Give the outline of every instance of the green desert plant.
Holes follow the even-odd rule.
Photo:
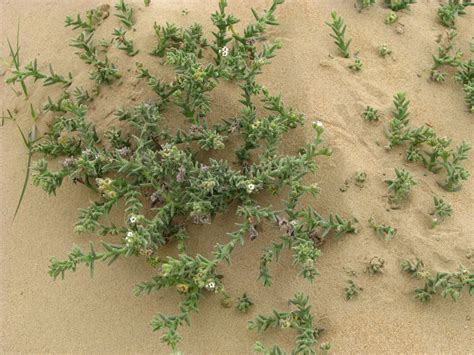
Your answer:
[[[350,69],[355,72],[361,71],[363,67],[363,63],[362,62],[359,58],[355,58],[353,63],[352,63],[348,65],[349,69]]]
[[[410,5],[416,3],[416,1],[414,0],[384,0],[386,6],[392,10],[395,11],[399,11],[405,9],[409,9]]]
[[[81,29],[89,33],[94,32],[96,28],[102,21],[102,20],[108,16],[109,5],[103,5],[101,6],[87,11],[85,17],[85,21],[81,18],[80,14],[77,14],[76,17],[71,16],[67,16],[65,22],[65,27],[71,27],[75,30],[76,29]]]
[[[425,270],[423,263],[419,260],[415,261],[405,260],[402,264],[402,270],[423,281],[424,283],[423,287],[415,289],[415,296],[421,303],[425,304],[429,302],[435,295],[440,294],[445,298],[450,297],[454,301],[458,300],[464,288],[468,290],[470,296],[474,296],[474,273],[469,270],[462,265],[461,264],[456,272],[439,272],[433,273],[429,271]]]
[[[455,76],[456,81],[462,84],[464,89],[465,95],[465,101],[471,113],[474,113],[474,59],[470,59],[461,63],[459,66],[458,72]]]
[[[391,226],[383,224],[377,224],[377,223],[374,217],[370,217],[369,221],[369,225],[373,228],[377,235],[379,237],[386,241],[393,239],[397,232],[397,229]]]
[[[361,116],[366,120],[371,122],[378,121],[379,121],[380,117],[378,110],[370,106],[367,106],[365,110],[361,113]]]
[[[253,304],[253,303],[248,296],[245,293],[241,296],[243,297],[239,297],[237,306],[235,307],[237,308],[239,312],[245,313],[248,312],[248,311]]]
[[[364,9],[368,8],[374,5],[376,1],[377,0],[357,0],[356,3],[359,8],[360,11]]]
[[[385,44],[383,44],[378,47],[378,52],[381,57],[385,57],[392,54],[392,50]]]
[[[438,54],[432,56],[434,64],[431,69],[431,77],[433,81],[440,82],[444,82],[447,74],[439,70],[445,66],[457,67],[461,65],[461,59],[464,53],[459,49],[455,49],[455,39],[457,36],[457,32],[451,29],[446,32],[445,36],[441,36],[439,40],[438,47]],[[452,52],[455,50],[455,53]]]
[[[277,235],[267,244],[260,261],[259,277],[265,286],[271,286],[270,265],[285,249],[293,255],[293,263],[300,268],[299,276],[313,282],[317,275],[316,262],[321,253],[318,247],[333,230],[336,236],[355,232],[354,219],[345,220],[336,213],[323,218],[312,206],[301,206],[301,197],[307,193],[316,196],[320,190],[316,184],[306,185],[302,179],[318,170],[317,157],[330,155],[330,149],[323,146],[324,125],[317,121],[312,124],[313,137],[295,152],[284,151],[281,147],[285,135],[305,122],[305,115],[284,104],[279,94],[275,95],[257,81],[259,76],[281,46],[281,41],[269,42],[265,33],[268,27],[278,25],[275,13],[282,0],[274,0],[268,10],[260,14],[253,10],[254,20],[239,32],[232,26],[240,20],[226,13],[227,1],[219,0],[219,11],[210,17],[217,28],[211,43],[207,44],[198,24],[186,29],[176,27],[176,35],[159,44],[158,54],[166,58],[163,64],[176,73],[171,81],[161,79],[137,62],[137,78],[144,80],[156,95],[155,101],[138,103],[131,107],[117,107],[114,117],[117,122],[104,131],[99,131],[87,115],[91,96],[82,88],[72,94],[64,93],[56,102],[49,98],[46,108],[54,114],[47,132],[31,144],[31,153],[44,155],[36,161],[32,169],[33,184],[54,195],[66,179],[96,194],[96,199],[80,211],[74,229],[76,233],[95,233],[100,236],[115,236],[115,242],[103,241],[101,251],[92,243],[88,252],[75,247],[64,260],[52,258],[49,272],[52,278],[64,277],[66,272],[76,270],[82,263],[93,271],[96,262],[112,263],[120,257],[142,256],[156,270],[152,279],[139,284],[133,289],[136,295],[167,289],[175,290],[180,298],[178,315],[159,314],[151,321],[152,329],[164,331],[161,340],[175,351],[181,338],[178,327],[190,324],[190,315],[197,311],[202,298],[220,294],[226,307],[230,305],[222,276],[218,271],[223,263],[231,263],[232,252],[240,244],[250,246],[261,230],[263,222],[270,224]],[[232,206],[236,211],[237,227],[216,244],[207,257],[186,254],[187,240],[194,237],[189,231],[190,224],[207,225],[218,216],[230,211]],[[81,59],[93,68],[89,78],[98,84],[111,82],[120,76],[117,67],[98,51],[92,40],[93,33],[87,35],[84,30],[72,43]],[[233,83],[242,96],[236,103],[238,111],[220,120],[210,120],[213,92],[221,82]],[[315,331],[311,325],[305,298],[298,296],[292,301],[299,308],[294,325],[301,332],[296,345],[304,354],[312,348]],[[281,209],[259,204],[259,194],[285,194]],[[112,209],[125,208],[123,222],[111,223],[107,217]],[[175,131],[166,126],[167,116],[175,116],[178,111],[182,114],[182,122]],[[232,157],[228,160],[217,158],[216,150],[226,150]],[[165,255],[164,245],[174,245],[178,251]],[[200,54],[207,49],[211,49],[205,56]],[[47,158],[54,158],[54,164],[50,164]]]
[[[365,270],[371,276],[376,274],[383,273],[383,269],[385,264],[385,260],[383,258],[376,256],[374,256],[368,263]]]
[[[451,216],[453,212],[451,205],[440,198],[434,197],[434,202],[435,210],[430,214],[433,216],[432,221],[432,228],[436,227],[438,225],[443,222],[446,218]]]
[[[347,286],[344,290],[345,299],[347,300],[351,300],[351,299],[359,294],[363,289],[355,284],[353,280],[348,280],[349,286]]]
[[[394,12],[390,12],[385,18],[384,22],[385,24],[390,25],[394,23],[398,20],[398,15]]]
[[[128,28],[130,29],[132,28],[134,24],[133,13],[133,9],[122,0],[119,0],[119,1],[115,6],[116,11],[115,14],[116,17],[119,18],[120,22]]]
[[[417,184],[409,172],[404,169],[399,169],[395,168],[395,174],[396,176],[394,180],[388,180],[384,181],[388,184],[389,198],[390,202],[397,204],[408,197],[408,195],[411,190],[411,188]]]
[[[449,0],[448,4],[440,4],[440,7],[438,8],[437,15],[441,23],[445,26],[451,28],[455,28],[455,19],[457,16],[466,15],[466,10],[465,12],[466,7],[474,5],[470,0]]]
[[[128,56],[132,57],[136,55],[139,51],[134,48],[132,40],[128,40],[125,38],[126,32],[123,28],[115,28],[112,34],[114,37],[113,39],[117,48],[126,52]]]
[[[326,24],[332,29],[333,33],[329,35],[335,40],[334,44],[335,43],[343,57],[348,59],[350,56],[349,47],[352,39],[345,40],[345,36],[347,28],[343,18],[337,15],[336,11],[332,11],[331,14],[332,23],[326,22]]]
[[[355,179],[355,185],[361,188],[363,187],[367,179],[367,173],[363,172],[357,172],[354,179]]]
[[[293,298],[289,300],[289,305],[295,307],[295,310],[284,312],[273,310],[273,314],[266,316],[262,315],[258,315],[256,319],[248,322],[248,329],[263,332],[270,328],[291,329],[295,329],[298,335],[295,340],[295,345],[292,354],[316,354],[314,347],[317,343],[317,339],[322,331],[314,325],[314,318],[311,312],[311,307],[308,303],[308,297],[298,292]],[[263,352],[269,354],[283,354],[282,350],[277,346],[272,347],[276,350],[267,349],[262,343],[257,342],[255,349],[258,352]]]

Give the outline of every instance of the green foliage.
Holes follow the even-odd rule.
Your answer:
[[[116,17],[119,18],[120,22],[128,28],[130,29],[132,28],[134,24],[133,13],[133,9],[122,0],[119,0],[119,1],[115,6],[116,11],[115,14]]]
[[[368,107],[361,113],[361,115],[365,120],[372,122],[377,121],[379,121],[380,117],[378,110],[370,106],[366,106]]]
[[[384,21],[386,25],[387,24],[390,25],[394,23],[398,20],[398,15],[396,13],[392,12],[390,12],[386,17]]]
[[[433,228],[443,222],[446,218],[451,216],[453,212],[451,205],[440,198],[434,197],[434,201],[435,209],[433,213],[432,226]]]
[[[465,8],[470,5],[473,5],[470,0],[463,0],[461,4],[461,0],[449,0],[449,3],[445,4],[440,4],[440,7],[438,8],[437,15],[441,23],[445,26],[451,28],[455,28],[455,18],[458,16],[465,15],[466,13]]]
[[[368,263],[365,270],[369,275],[373,275],[381,273],[383,273],[383,269],[385,264],[385,260],[383,258],[376,256],[374,256]]]
[[[343,18],[337,15],[336,11],[331,12],[332,23],[326,22],[326,24],[332,29],[333,33],[329,35],[336,41],[334,42],[339,49],[340,52],[344,58],[349,58],[350,54],[349,51],[349,47],[352,39],[345,40],[345,35],[347,28],[344,22]]]
[[[354,297],[358,295],[363,289],[355,284],[353,280],[348,280],[349,286],[348,285],[345,289],[345,298],[346,300],[350,300]]]
[[[385,57],[392,54],[392,50],[385,44],[383,44],[378,47],[378,52],[381,57]]]
[[[386,147],[389,151],[393,147],[408,142],[409,144],[406,157],[409,162],[421,161],[426,168],[431,172],[435,174],[443,170],[446,172],[446,180],[437,183],[448,191],[458,191],[461,187],[461,182],[468,179],[470,174],[462,165],[463,161],[468,159],[468,153],[471,148],[470,144],[463,142],[454,149],[450,148],[451,140],[447,137],[439,137],[431,127],[423,126],[416,128],[409,127],[408,101],[403,93],[399,93],[395,95],[394,102],[396,109],[393,113],[393,117],[387,130],[385,135],[389,138],[389,143]]]
[[[253,303],[248,296],[245,293],[241,296],[243,297],[239,297],[237,306],[235,307],[237,308],[239,312],[245,313],[248,312],[248,311],[253,304]]]
[[[397,232],[397,229],[391,226],[383,224],[377,224],[375,219],[376,218],[372,217],[369,220],[369,225],[373,228],[377,235],[379,237],[386,241],[393,239]]]
[[[270,8],[261,15],[253,10],[255,20],[239,33],[233,26],[240,20],[226,13],[227,1],[220,0],[219,11],[210,16],[217,29],[212,42],[207,44],[200,25],[195,24],[185,29],[168,24],[164,27],[154,26],[159,42],[153,53],[166,58],[163,64],[174,70],[174,78],[169,82],[159,78],[141,64],[137,62],[137,77],[145,81],[157,97],[155,101],[115,110],[116,123],[100,133],[88,118],[88,105],[92,100],[86,89],[78,88],[71,94],[66,92],[55,102],[50,97],[43,107],[54,116],[46,133],[32,144],[32,152],[44,154],[33,166],[33,183],[53,195],[67,179],[96,193],[96,199],[80,211],[74,230],[77,234],[94,232],[101,237],[113,235],[119,240],[117,245],[103,243],[104,252],[96,251],[92,245],[88,254],[75,247],[65,260],[51,259],[50,274],[54,278],[76,270],[82,263],[92,269],[96,261],[113,261],[120,257],[142,256],[157,271],[153,278],[134,287],[135,295],[173,288],[181,298],[178,315],[157,314],[151,323],[153,330],[163,332],[161,339],[175,351],[181,338],[178,327],[190,324],[190,315],[198,310],[198,302],[205,295],[220,294],[225,305],[231,305],[221,276],[217,270],[223,262],[231,263],[232,252],[238,244],[247,245],[257,238],[265,220],[280,234],[265,248],[261,259],[259,278],[269,287],[272,279],[268,265],[286,249],[293,255],[293,261],[300,269],[299,275],[312,283],[318,274],[315,264],[320,255],[319,245],[334,231],[336,236],[355,232],[354,219],[346,220],[334,213],[325,218],[312,207],[300,207],[300,198],[307,193],[316,196],[320,190],[316,184],[305,185],[303,179],[318,168],[316,157],[330,155],[330,149],[322,146],[324,129],[321,122],[312,123],[313,137],[294,152],[284,152],[280,147],[285,135],[305,123],[305,115],[285,105],[280,95],[273,94],[256,80],[281,46],[281,41],[267,42],[265,32],[267,28],[278,24],[274,13],[283,0],[274,0]],[[210,224],[217,215],[229,212],[230,206],[237,206],[238,223],[227,239],[216,244],[208,257],[186,254],[187,239],[192,238],[187,227],[191,224]],[[89,77],[98,85],[111,82],[120,77],[118,70],[93,42],[93,34],[83,31],[72,42],[80,59],[93,68]],[[210,120],[212,91],[225,81],[235,84],[241,95],[238,112],[218,120]],[[294,324],[302,327],[297,342],[297,350],[304,353],[315,343],[315,336],[305,299],[299,296],[291,301],[300,309],[291,313],[300,316]],[[288,194],[283,196],[284,208],[276,210],[271,206],[259,206],[259,195],[263,193]],[[116,44],[131,55],[135,52],[123,29],[116,29],[114,33]],[[124,25],[132,25],[132,10],[121,0],[116,8]],[[170,115],[175,115],[177,109],[182,113],[182,121],[177,130],[170,129],[164,122]],[[112,224],[108,218],[112,210],[124,206],[124,223]],[[215,151],[234,147],[234,158],[227,160],[215,158]],[[237,307],[243,312],[252,302],[244,294]],[[178,252],[162,256],[164,245],[175,245]],[[60,158],[58,168],[53,169],[46,158]]]
[[[416,3],[416,1],[414,0],[384,0],[386,6],[392,10],[395,11],[399,11],[405,9],[409,9],[410,5]]]
[[[459,65],[458,72],[455,77],[458,82],[462,84],[464,89],[465,95],[465,101],[471,113],[474,113],[474,59],[469,60],[464,62]]]
[[[355,72],[361,71],[363,67],[363,63],[362,62],[359,58],[355,58],[354,63],[352,63],[348,65],[349,69],[350,69]]]
[[[126,32],[123,28],[115,28],[112,34],[114,36],[113,41],[115,41],[115,44],[117,48],[126,52],[128,56],[132,57],[136,55],[139,51],[139,50],[134,49],[133,42],[132,40],[128,40],[125,38]]]
[[[389,198],[390,202],[396,204],[407,198],[411,188],[417,184],[409,172],[404,169],[399,169],[395,168],[395,174],[396,176],[394,180],[387,180],[385,181],[388,185]]]
[[[454,54],[453,52],[455,48],[455,39],[457,36],[457,32],[454,30],[448,30],[444,36],[440,37],[438,45],[438,54],[432,56],[434,64],[431,69],[431,77],[433,81],[440,82],[444,82],[446,78],[446,74],[439,69],[445,66],[457,67],[461,65],[461,60],[463,53],[460,49],[456,49]]]
[[[377,0],[356,0],[356,4],[358,5],[360,11],[361,10],[362,10],[370,7],[374,5],[376,1]]]
[[[316,328],[314,324],[314,318],[311,312],[311,307],[308,303],[308,297],[298,292],[288,303],[297,309],[287,312],[282,312],[274,310],[272,314],[267,316],[258,315],[256,319],[249,321],[248,326],[249,330],[256,330],[259,332],[264,332],[270,328],[291,329],[296,330],[298,335],[295,340],[295,345],[292,354],[316,354],[314,347],[317,343],[317,339],[322,329]],[[262,343],[257,342],[255,349],[258,352],[262,352],[266,354],[283,354],[283,352],[277,345],[270,349],[265,348]]]
[[[363,187],[367,179],[367,174],[364,172],[357,172],[355,176],[355,185],[361,188]]]
[[[429,302],[435,295],[440,294],[445,298],[450,297],[454,301],[458,300],[464,288],[466,288],[472,297],[474,294],[474,273],[467,269],[461,264],[456,272],[439,272],[433,273],[429,271],[425,270],[423,263],[419,260],[415,261],[405,260],[402,264],[402,270],[423,281],[424,283],[423,287],[415,289],[415,296],[421,303],[425,304]]]
[[[69,73],[67,78],[54,72],[53,68],[51,64],[49,64],[49,74],[45,73],[39,71],[38,66],[36,58],[35,60],[29,63],[25,66],[23,70],[19,68],[12,71],[12,75],[5,80],[6,84],[12,84],[18,82],[21,84],[24,83],[27,78],[33,78],[34,82],[38,80],[42,80],[44,86],[48,86],[56,84],[62,84],[66,88],[70,86],[72,82],[72,75],[73,74]]]
[[[65,22],[65,27],[72,27],[73,30],[77,29],[81,29],[89,33],[94,32],[96,28],[102,21],[107,12],[108,6],[102,6],[97,8],[88,10],[85,15],[85,19],[84,21],[78,13],[75,18],[72,16],[67,16]]]

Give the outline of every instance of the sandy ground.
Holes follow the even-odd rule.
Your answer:
[[[193,326],[182,330],[184,338],[180,348],[188,354],[250,354],[258,338],[266,344],[277,342],[288,349],[293,335],[278,330],[262,335],[246,330],[246,321],[274,308],[285,309],[287,299],[299,290],[309,294],[317,318],[326,330],[321,341],[331,341],[334,353],[473,353],[473,301],[465,292],[457,303],[437,297],[427,306],[414,299],[414,289],[420,284],[400,271],[400,262],[406,257],[419,257],[434,270],[455,270],[460,263],[472,269],[474,260],[466,257],[473,248],[474,179],[468,180],[460,193],[448,193],[437,187],[435,175],[427,174],[421,165],[405,163],[402,148],[387,152],[375,142],[384,142],[383,126],[388,121],[393,93],[405,90],[411,102],[412,125],[427,123],[457,143],[466,140],[474,143],[473,118],[467,112],[461,87],[451,77],[442,86],[428,80],[432,54],[436,49],[435,38],[445,30],[434,18],[439,1],[421,0],[399,18],[405,33],[398,34],[394,27],[383,24],[388,11],[379,5],[363,13],[356,12],[350,0],[289,1],[277,12],[282,26],[271,29],[269,36],[282,38],[284,46],[260,80],[274,92],[282,91],[285,102],[307,114],[308,120],[319,119],[326,125],[327,141],[334,150],[332,158],[321,160],[321,170],[309,180],[321,183],[322,193],[318,199],[305,199],[325,215],[333,211],[358,218],[360,233],[327,241],[319,265],[321,275],[313,286],[298,278],[287,253],[272,269],[275,276],[273,287],[265,289],[257,282],[259,255],[274,235],[270,230],[235,252],[233,267],[223,269],[228,290],[235,297],[247,292],[257,305],[246,315],[221,307],[217,298],[209,297],[202,301],[200,311],[191,318]],[[130,293],[133,285],[150,277],[154,272],[139,258],[122,259],[110,267],[98,265],[94,279],[84,268],[60,281],[53,282],[47,273],[50,256],[64,257],[73,243],[84,246],[96,236],[75,236],[71,231],[79,208],[85,206],[94,196],[66,181],[55,199],[30,185],[16,221],[12,221],[26,166],[26,153],[15,125],[7,123],[0,131],[0,153],[1,239],[0,250],[1,302],[0,351],[4,353],[169,353],[168,349],[159,342],[159,335],[151,332],[149,322],[155,313],[176,311],[176,292],[166,291],[136,298]],[[87,68],[67,45],[74,33],[64,26],[64,17],[103,4],[96,1],[77,1],[1,0],[0,5],[0,53],[3,71],[8,54],[6,38],[14,39],[18,19],[20,23],[21,57],[23,64],[36,57],[43,70],[51,62],[59,73],[72,72],[76,82],[89,86]],[[209,29],[209,14],[217,9],[217,1],[152,1],[152,7],[144,8],[141,2],[131,2],[136,10],[137,30],[132,36],[141,53],[130,61],[122,52],[112,49],[111,58],[125,74],[123,84],[104,89],[89,111],[89,117],[102,129],[113,122],[112,112],[116,107],[154,98],[145,83],[137,85],[133,68],[136,59],[160,75],[157,59],[145,53],[154,44],[152,23],[176,22],[183,25],[201,21]],[[353,75],[347,68],[348,61],[338,57],[325,22],[333,8],[346,19],[353,50],[358,49],[365,66],[362,72]],[[387,210],[385,178],[392,175],[394,167],[406,167],[420,183],[413,190],[411,200],[399,210]],[[191,250],[206,253],[232,229],[235,219],[223,216],[210,228],[195,227]],[[20,127],[30,128],[29,103],[10,90],[0,82],[1,109],[16,109]],[[435,230],[429,229],[433,195],[442,197],[452,203],[455,215]],[[398,234],[390,243],[379,240],[368,227],[366,222],[371,215],[400,229]],[[248,6],[263,10],[271,1],[230,0],[230,10],[247,23],[251,16]],[[458,44],[466,53],[473,33],[474,13],[472,9],[467,16],[457,19],[459,35]],[[62,91],[58,87],[44,88],[38,83],[31,86],[31,103],[37,107]],[[353,278],[365,291],[357,298],[347,303],[343,296],[349,268],[358,274]],[[380,125],[370,125],[358,116],[367,104],[379,108],[385,115]],[[363,272],[367,261],[375,255],[386,259],[385,274],[371,277]],[[352,185],[345,193],[338,189],[357,171],[367,171],[368,181],[363,190]],[[98,38],[108,38],[119,22],[112,16],[99,27]],[[213,108],[214,112],[236,112],[238,105],[227,103],[225,91]],[[310,137],[311,129],[301,129],[286,142],[291,149]],[[392,58],[383,59],[377,55],[377,45],[387,43],[394,51]],[[466,164],[474,174],[473,156]]]

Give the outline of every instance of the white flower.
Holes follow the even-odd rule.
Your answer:
[[[132,231],[128,231],[127,234],[127,239],[130,238],[134,237],[133,236],[133,232]]]
[[[210,282],[205,285],[206,290],[211,291],[215,290],[216,284],[215,286],[215,282],[211,282],[213,281]]]
[[[136,216],[130,216],[129,221],[131,224],[135,224],[137,221],[138,220]]]
[[[255,189],[255,185],[253,184],[248,184],[247,187],[247,191],[248,193],[252,193]]]
[[[227,56],[229,53],[229,48],[226,46],[225,46],[219,51],[223,57]]]
[[[313,121],[313,125],[314,125],[318,127],[323,127],[323,123],[321,121],[317,120],[318,121]]]

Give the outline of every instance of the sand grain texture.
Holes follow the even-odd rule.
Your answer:
[[[309,294],[316,317],[326,329],[321,341],[331,341],[334,353],[472,353],[473,332],[473,302],[465,292],[456,304],[438,297],[426,306],[414,299],[413,291],[420,284],[400,272],[400,261],[408,257],[420,257],[434,270],[455,270],[460,263],[472,269],[474,260],[465,258],[473,244],[474,179],[467,180],[460,193],[447,193],[437,186],[435,177],[418,164],[409,164],[404,160],[402,148],[387,152],[375,141],[385,142],[383,127],[388,121],[392,105],[392,96],[398,91],[405,91],[412,103],[410,108],[413,127],[428,122],[441,135],[448,135],[456,145],[464,140],[474,143],[473,117],[467,113],[461,86],[451,78],[439,86],[428,79],[432,53],[436,52],[435,38],[445,30],[435,19],[438,1],[421,0],[400,16],[405,31],[402,35],[383,23],[387,10],[377,6],[359,14],[349,0],[300,1],[288,0],[277,13],[281,26],[269,29],[269,38],[282,38],[284,46],[259,80],[273,92],[282,91],[284,102],[307,115],[307,126],[293,134],[285,143],[290,150],[311,137],[311,120],[320,119],[325,125],[327,142],[335,152],[330,159],[322,159],[319,172],[307,180],[320,183],[323,192],[318,199],[304,199],[325,215],[333,211],[360,220],[358,234],[330,240],[324,245],[319,267],[321,275],[313,286],[298,278],[287,253],[272,268],[275,277],[273,288],[265,288],[257,281],[259,256],[274,235],[270,229],[234,252],[232,268],[223,268],[227,289],[235,298],[246,291],[257,305],[245,316],[232,309],[222,309],[216,296],[202,299],[199,314],[191,315],[192,327],[182,329],[183,340],[180,349],[189,354],[250,354],[257,338],[269,345],[276,341],[289,350],[292,334],[274,330],[262,335],[246,330],[246,322],[260,313],[268,313],[272,308],[285,309],[287,299],[299,290]],[[95,196],[67,181],[55,198],[30,185],[23,204],[14,224],[12,220],[25,171],[26,153],[16,127],[8,123],[0,129],[0,199],[1,203],[0,246],[1,307],[0,352],[65,353],[169,353],[148,323],[156,312],[176,312],[177,295],[170,290],[134,298],[131,291],[134,285],[151,277],[154,272],[139,258],[122,259],[110,267],[98,265],[93,279],[84,267],[54,283],[47,274],[49,257],[64,258],[74,242],[84,248],[95,236],[71,234],[78,208],[86,206]],[[42,70],[51,62],[58,73],[71,72],[78,82],[88,86],[88,67],[74,55],[74,49],[67,45],[75,33],[64,27],[64,17],[103,4],[96,1],[75,1],[3,0],[0,4],[0,55],[3,60],[8,56],[6,36],[14,40],[19,19],[22,65],[37,57]],[[153,1],[148,9],[139,2],[130,2],[136,10],[137,31],[128,33],[141,53],[132,59],[112,48],[110,57],[125,74],[122,84],[104,88],[87,114],[102,130],[115,122],[112,113],[115,108],[153,99],[153,94],[145,84],[134,79],[134,61],[142,62],[160,76],[159,60],[146,54],[154,44],[153,23],[177,22],[183,26],[198,22],[210,29],[209,15],[217,9],[217,1]],[[353,50],[358,49],[365,67],[356,75],[347,69],[348,60],[338,57],[325,22],[333,8],[346,19]],[[387,211],[385,178],[393,175],[394,166],[409,169],[418,181],[410,200],[402,209]],[[235,218],[230,214],[218,218],[212,227],[194,228],[190,250],[206,253],[232,229]],[[31,123],[28,104],[23,97],[16,97],[2,81],[0,85],[1,109],[16,109],[19,125],[27,130]],[[441,196],[452,203],[455,214],[436,230],[428,229],[433,195]],[[387,244],[379,240],[365,223],[371,215],[399,228],[398,235]],[[230,0],[229,10],[246,24],[251,18],[250,5],[262,12],[271,1]],[[458,19],[458,44],[466,53],[473,33],[474,11],[470,10],[466,16]],[[237,114],[239,106],[227,100],[233,92],[225,84],[213,107],[214,114]],[[357,271],[354,281],[365,289],[355,300],[346,303],[342,294],[348,278],[344,268]],[[59,87],[44,88],[39,83],[31,86],[31,102],[38,108],[49,96],[56,97],[62,92]],[[370,277],[363,272],[367,260],[376,255],[386,259],[386,274]],[[384,115],[381,125],[369,125],[358,116],[367,104],[378,107]],[[345,194],[338,190],[357,170],[368,173],[366,187],[361,190],[352,185]],[[112,14],[98,29],[96,38],[109,38],[113,28],[119,25]],[[379,58],[376,47],[383,43],[389,44],[394,57]],[[474,174],[474,156],[466,166]],[[184,8],[190,11],[185,17],[181,12]]]

